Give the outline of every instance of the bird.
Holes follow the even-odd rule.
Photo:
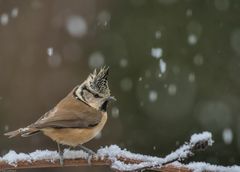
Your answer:
[[[24,137],[28,137],[41,132],[45,135],[49,137],[57,143],[58,148],[58,152],[60,156],[60,164],[63,165],[63,153],[60,146],[65,145],[72,147],[78,146],[85,151],[90,155],[94,155],[95,154],[92,150],[82,145],[95,137],[103,128],[107,120],[107,107],[110,101],[116,101],[115,97],[111,96],[110,90],[108,85],[108,81],[109,67],[103,67],[98,70],[96,69],[91,73],[89,75],[85,81],[78,85],[65,97],[54,107],[43,115],[35,122],[31,124],[26,127],[17,129],[17,130],[5,133],[4,135],[10,138],[14,137],[18,135]]]

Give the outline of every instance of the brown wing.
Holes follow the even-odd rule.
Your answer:
[[[63,100],[58,103],[56,107],[51,110],[44,115],[31,126],[40,129],[49,127],[62,128],[85,128],[92,127],[96,125],[100,122],[102,117],[102,113],[99,111],[89,106],[80,100],[76,99],[73,94],[73,90],[69,95],[66,96]]]

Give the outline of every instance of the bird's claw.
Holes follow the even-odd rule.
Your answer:
[[[95,153],[88,153],[88,159],[87,157],[88,165],[91,165],[91,163],[93,159],[96,160],[99,158],[97,154]]]
[[[92,153],[91,155],[90,153],[88,156],[87,162],[88,160],[88,165],[91,165],[91,161],[93,157]]]
[[[59,161],[61,166],[63,167],[64,166],[64,162],[63,155],[60,155],[60,157]]]

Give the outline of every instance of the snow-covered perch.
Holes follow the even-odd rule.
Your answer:
[[[213,142],[211,133],[207,132],[204,132],[200,134],[194,134],[191,138],[189,142],[185,144],[175,151],[171,153],[164,158],[162,158],[132,153],[124,149],[120,149],[117,145],[113,145],[99,149],[96,156],[92,157],[90,165],[88,159],[88,154],[81,150],[74,150],[64,149],[64,167],[73,166],[96,165],[101,165],[108,166],[114,170],[119,171],[137,171],[141,170],[150,169],[158,171],[177,171],[190,172],[195,170],[202,169],[209,171],[214,171],[222,167],[217,167],[204,164],[197,163],[193,163],[186,165],[179,163],[179,161],[183,160],[193,155],[195,151],[205,149],[209,146],[211,146]],[[41,168],[60,167],[59,160],[59,155],[57,151],[41,150],[43,151],[38,150],[29,154],[21,153],[17,154],[15,151],[11,151],[2,157],[0,157],[0,171],[8,169],[16,169],[37,168]],[[235,166],[231,169],[240,169],[239,167]],[[211,167],[209,169],[206,167]]]

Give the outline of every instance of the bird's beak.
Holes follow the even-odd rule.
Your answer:
[[[117,101],[117,99],[115,97],[111,96],[108,98],[108,101]]]

